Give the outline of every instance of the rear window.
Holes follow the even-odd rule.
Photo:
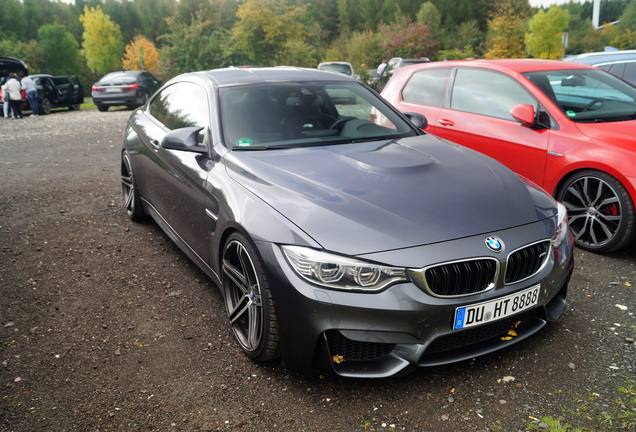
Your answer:
[[[451,69],[434,69],[415,72],[405,86],[402,92],[402,98],[404,102],[427,106],[442,107],[444,103],[446,89],[450,77]]]
[[[623,75],[623,79],[627,81],[631,84],[636,86],[636,62],[625,63],[625,67]]]
[[[332,63],[330,64],[324,64],[319,66],[319,70],[334,72],[346,75],[352,75],[352,70],[350,66],[346,64],[342,64]]]
[[[100,81],[100,83],[107,84],[122,84],[135,82],[137,78],[138,74],[134,73],[122,72],[113,72],[115,73],[110,73],[104,76]]]
[[[54,83],[54,84],[59,85],[70,84],[70,82],[68,78],[66,77],[53,77],[52,79]]]

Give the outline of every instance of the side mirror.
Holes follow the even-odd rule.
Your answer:
[[[530,127],[534,126],[536,122],[536,114],[534,106],[530,104],[521,104],[513,107],[510,112],[513,118],[520,122],[523,126]]]
[[[426,117],[421,114],[412,112],[405,112],[404,115],[407,116],[412,124],[419,129],[423,130],[427,128],[428,124]]]
[[[192,152],[204,154],[208,152],[206,146],[199,144],[198,139],[199,132],[204,128],[201,127],[187,127],[174,130],[165,135],[165,136],[161,142],[161,146],[167,149]]]

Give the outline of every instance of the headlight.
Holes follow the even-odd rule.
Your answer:
[[[559,202],[557,202],[557,226],[554,234],[552,238],[552,242],[553,246],[558,247],[561,245],[566,238],[568,233],[568,219],[567,210],[565,206]]]
[[[406,281],[405,269],[377,265],[304,247],[294,246],[282,246],[282,250],[294,270],[304,279],[315,284],[334,289],[349,290],[378,291],[394,283]]]

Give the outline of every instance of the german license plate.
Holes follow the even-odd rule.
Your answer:
[[[518,313],[534,306],[538,303],[540,291],[540,284],[510,295],[485,302],[460,307],[456,308],[453,327],[454,331],[480,325],[502,319]]]
[[[109,93],[120,92],[120,88],[118,87],[109,87],[104,90]]]

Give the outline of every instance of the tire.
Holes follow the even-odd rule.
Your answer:
[[[135,222],[145,221],[146,217],[133,173],[130,157],[127,151],[122,152],[121,169],[121,179],[124,204],[128,217]]]
[[[106,105],[96,104],[97,109],[101,112],[105,112],[108,111],[109,107]]]
[[[39,106],[39,114],[42,115],[47,115],[49,114],[51,109],[51,105],[49,99],[45,97],[40,101]]]
[[[595,170],[582,170],[567,178],[558,192],[557,197],[567,207],[570,228],[575,237],[577,246],[588,251],[598,253],[609,253],[623,249],[630,245],[636,234],[636,216],[633,202],[624,186],[615,178],[603,172]]]
[[[275,305],[261,259],[253,243],[242,234],[235,232],[229,236],[223,248],[221,266],[222,284],[226,310],[235,339],[246,356],[253,360],[261,362],[272,361],[280,356],[279,329],[275,309]]]
[[[80,109],[80,104],[72,104],[68,106],[68,109],[71,111],[79,111]]]

